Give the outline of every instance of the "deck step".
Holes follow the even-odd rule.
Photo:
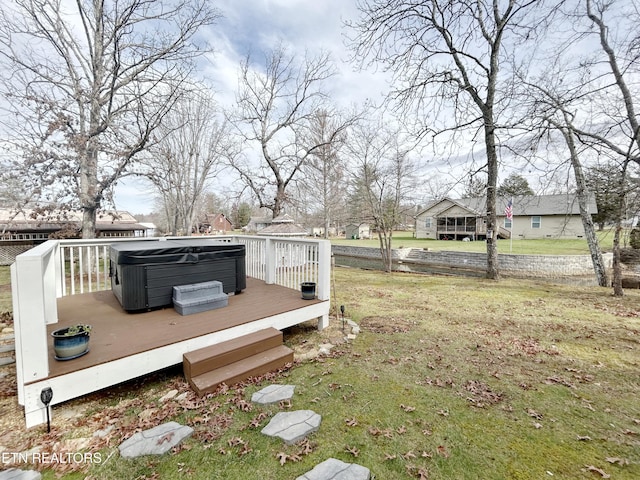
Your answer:
[[[270,349],[200,375],[189,379],[189,383],[196,393],[201,396],[214,391],[223,382],[229,385],[235,384],[252,376],[260,375],[277,369],[288,363],[293,361],[293,351],[285,345],[281,345]]]
[[[232,384],[252,376],[262,374],[280,367],[293,360],[293,351],[282,344],[283,340],[282,332],[272,327],[231,340],[183,354],[183,366],[185,377],[195,391],[200,395],[213,391],[221,383]]]

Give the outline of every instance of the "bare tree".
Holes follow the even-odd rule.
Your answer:
[[[232,121],[238,128],[244,144],[255,147],[254,151],[231,159],[231,165],[257,198],[260,207],[270,209],[274,217],[279,215],[288,199],[287,189],[298,175],[303,165],[321,149],[333,143],[350,122],[333,126],[329,136],[318,138],[310,134],[318,111],[326,110],[326,82],[337,73],[330,57],[326,52],[314,57],[307,56],[300,62],[281,45],[269,53],[262,69],[253,65],[249,55],[240,67],[239,89],[236,100],[237,108],[231,115]]]
[[[406,111],[410,111],[423,120],[419,127],[424,135],[431,133],[441,134],[457,130],[482,129],[486,157],[487,188],[486,192],[487,240],[487,278],[499,278],[497,247],[496,189],[498,176],[498,121],[510,99],[508,75],[501,71],[505,57],[511,53],[505,45],[509,41],[511,47],[531,33],[531,20],[526,17],[541,2],[534,0],[509,0],[505,2],[469,0],[360,0],[358,5],[363,17],[357,22],[349,25],[357,34],[352,40],[352,47],[358,58],[384,64],[394,75],[395,87],[389,98]],[[431,111],[437,119],[429,119]]]
[[[321,145],[314,152],[303,167],[303,175],[300,182],[306,203],[312,203],[321,214],[324,228],[324,238],[328,238],[331,225],[339,211],[344,207],[346,200],[347,177],[344,160],[341,154],[344,148],[347,135],[343,127],[344,123],[338,115],[329,113],[326,109],[318,112],[311,120],[309,134],[311,138],[307,143]],[[342,131],[340,135],[335,135],[336,130]]]
[[[575,175],[579,201],[580,194],[586,192],[586,182],[578,154],[588,148],[596,157],[603,158],[620,166],[619,198],[616,202],[616,225],[614,242],[613,285],[615,295],[622,295],[620,252],[621,224],[626,203],[625,183],[630,162],[640,163],[640,132],[635,102],[638,92],[635,78],[638,73],[637,23],[640,18],[637,9],[625,2],[593,0],[582,0],[568,5],[564,18],[570,20],[574,31],[559,44],[553,60],[554,71],[530,82],[531,89],[543,94],[537,97],[538,109],[543,111],[542,118],[550,126],[561,133],[567,146]],[[585,213],[581,202],[583,222],[599,284],[603,286],[609,285],[597,242],[591,215]],[[598,40],[601,50],[593,49],[593,39]],[[551,86],[549,79],[557,79]],[[585,52],[576,56],[576,51]]]
[[[160,196],[167,222],[173,234],[180,232],[190,236],[207,188],[213,179],[221,170],[230,146],[229,129],[221,114],[217,109],[213,96],[204,88],[185,95],[176,103],[157,130],[158,140],[156,144],[150,147],[147,157],[143,162],[142,174],[151,181]]]
[[[371,222],[377,232],[384,269],[387,273],[392,271],[392,243],[393,231],[408,212],[404,209],[412,211],[411,207],[406,207],[410,192],[414,191],[413,177],[414,171],[409,156],[410,148],[404,144],[400,131],[391,129],[382,122],[362,122],[353,128],[348,142],[353,190],[351,200],[355,211],[359,216],[358,220]]]
[[[154,132],[174,103],[192,72],[194,59],[206,52],[195,41],[197,32],[215,21],[218,15],[206,0],[171,0],[163,2],[140,0],[80,0],[73,2],[58,0],[5,0],[0,7],[0,83],[8,112],[4,125],[7,139],[22,156],[13,166],[13,172],[19,172],[24,185],[37,193],[41,202],[51,202],[57,207],[64,203],[83,212],[83,238],[94,238],[96,215],[104,200],[109,199],[113,185],[129,171],[135,159],[154,139]]]
[[[523,103],[528,103],[530,107],[527,121],[533,134],[529,142],[523,142],[527,150],[538,150],[542,141],[556,142],[557,133],[564,143],[576,186],[576,192],[581,218],[597,281],[600,286],[608,286],[607,271],[599,244],[593,219],[593,213],[588,208],[590,195],[581,157],[584,153],[585,147],[580,141],[573,123],[575,116],[571,111],[574,102],[580,101],[583,97],[581,90],[584,85],[572,86],[564,86],[564,77],[557,70],[563,63],[558,56],[549,69],[545,69],[531,84],[523,78],[521,84],[525,89]],[[553,168],[559,168],[556,161]]]

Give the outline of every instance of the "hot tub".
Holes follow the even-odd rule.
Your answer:
[[[244,244],[226,243],[210,240],[168,240],[166,241],[141,241],[114,243],[110,247],[110,271],[112,290],[125,311],[142,311],[172,305],[173,287],[209,281],[221,281],[224,293],[239,293],[246,288],[245,249]]]

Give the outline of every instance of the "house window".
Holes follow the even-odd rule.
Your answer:
[[[513,224],[512,223],[512,219],[505,218],[504,221],[504,228],[509,229],[511,229]]]
[[[531,219],[531,228],[536,229],[542,228],[541,227],[541,217],[539,216],[532,216]]]
[[[432,217],[427,217],[425,220],[425,227],[426,229],[430,229],[432,226]]]

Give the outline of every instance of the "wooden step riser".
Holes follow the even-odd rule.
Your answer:
[[[183,368],[187,380],[224,366],[282,345],[283,339],[282,332],[275,329],[269,329],[257,332],[232,340],[187,353],[183,357]]]
[[[259,353],[250,357],[239,360],[233,363],[188,379],[189,383],[196,393],[200,396],[213,392],[222,383],[232,385],[253,376],[261,375],[268,372],[276,370],[293,361],[293,351],[284,345],[280,345],[267,351]]]

